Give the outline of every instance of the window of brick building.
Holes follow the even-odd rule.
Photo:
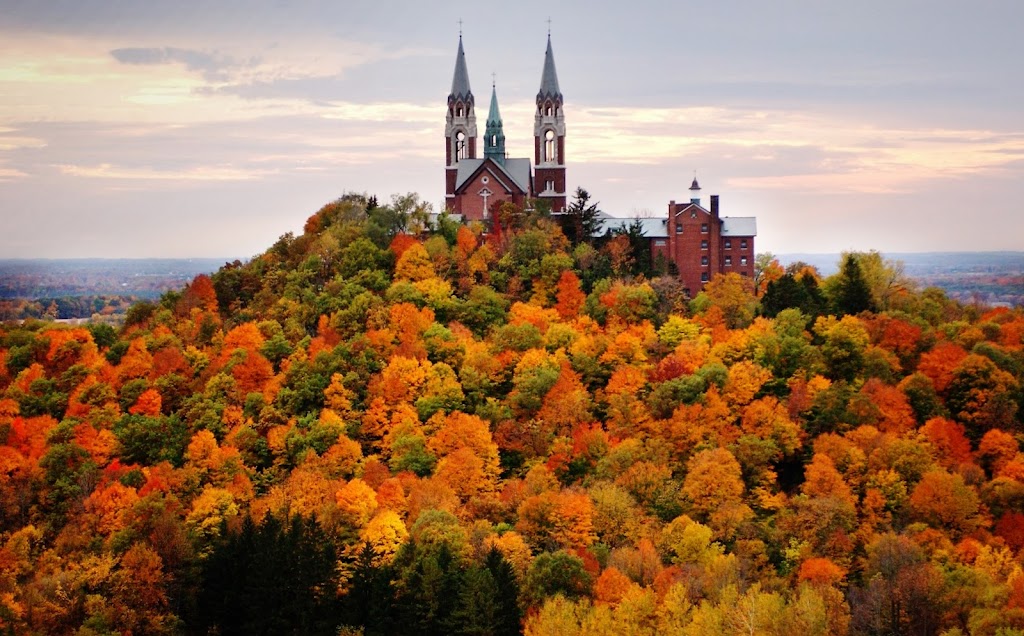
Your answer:
[[[676,228],[676,233],[678,234],[682,234],[683,232],[683,227],[682,223],[677,223]]]
[[[654,241],[654,245],[657,246],[665,246],[667,242],[663,239],[658,239]]]
[[[709,278],[709,276],[707,272],[702,272],[701,277],[701,281],[704,282],[708,282]]]
[[[701,224],[701,233],[708,233],[709,229],[709,227],[707,223],[703,223],[705,224]]]
[[[708,241],[706,240],[702,240],[701,243],[701,249],[703,250],[707,250],[708,248]]]
[[[746,256],[742,256],[740,259],[740,264],[741,266],[745,266],[748,264],[748,260]]]
[[[725,239],[724,244],[724,249],[732,249],[731,239]]]
[[[742,250],[746,250],[748,246],[747,245],[747,241],[745,240],[741,240],[740,247]]]
[[[724,265],[727,266],[731,266],[732,264],[732,257],[730,256],[725,256],[724,259]]]
[[[705,255],[701,257],[701,264],[705,266],[709,264],[709,257]]]

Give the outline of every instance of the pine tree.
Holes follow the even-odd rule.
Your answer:
[[[845,258],[840,271],[834,298],[832,299],[833,309],[838,315],[857,314],[863,311],[873,311],[874,307],[871,292],[857,259],[853,254],[848,254]]]

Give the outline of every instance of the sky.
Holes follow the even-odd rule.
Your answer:
[[[287,231],[299,233],[307,216],[348,191],[389,197],[414,191],[439,211],[444,199],[444,120],[461,26],[481,134],[494,73],[509,156],[531,156],[534,107],[549,26],[567,122],[566,157],[569,191],[581,185],[612,216],[664,215],[670,200],[685,200],[695,172],[706,196],[719,193],[723,216],[757,216],[757,252],[831,253],[849,249],[894,252],[1024,250],[1024,4],[1017,0],[715,1],[424,2],[420,0],[232,1],[0,0],[0,258],[250,257],[261,252]]]

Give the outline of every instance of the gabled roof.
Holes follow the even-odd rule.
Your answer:
[[[680,206],[676,212],[677,215],[681,215],[685,212],[695,210],[710,217],[710,211],[695,203],[689,202],[684,203],[680,202],[675,205]]]
[[[635,222],[640,221],[643,235],[648,238],[666,238],[668,235],[667,218],[651,218],[615,217],[602,213],[601,218],[603,224],[599,236],[623,226],[628,227]],[[726,237],[756,237],[756,217],[721,217],[721,236]],[[707,214],[707,211],[699,206],[691,204],[681,209],[681,212],[693,207]]]
[[[515,188],[527,195],[530,178],[531,163],[529,159],[521,158],[506,158],[503,165],[489,158],[483,159],[464,159],[459,161],[457,170],[455,191],[459,192],[463,186],[482,170],[487,169],[500,181],[502,186],[511,192]]]
[[[601,236],[607,233],[623,227],[628,228],[634,223],[639,221],[641,225],[641,230],[643,235],[648,238],[664,238],[668,236],[667,231],[667,218],[661,218],[615,217],[602,213],[600,218],[603,222],[601,229],[597,236]]]
[[[550,98],[559,100],[563,99],[560,91],[554,62],[550,36],[549,34],[548,39],[540,89],[537,98],[541,100]]]
[[[472,95],[461,35],[460,35],[455,68],[454,73],[451,92],[449,96],[450,100],[462,99],[464,101],[472,101]]]
[[[756,217],[722,217],[722,228],[721,235],[729,237],[749,237],[756,236]]]

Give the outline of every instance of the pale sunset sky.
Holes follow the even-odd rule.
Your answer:
[[[1019,0],[715,1],[444,2],[402,1],[0,1],[0,258],[63,257],[247,257],[263,251],[285,231],[299,232],[307,216],[347,191],[365,192],[386,200],[394,193],[417,192],[438,210],[443,202],[445,104],[453,73],[460,21],[481,134],[495,74],[509,156],[530,156],[534,101],[540,81],[548,23],[566,112],[568,187],[584,186],[613,216],[664,215],[669,199],[684,200],[695,170],[706,195],[720,194],[723,215],[758,217],[757,250],[780,253],[878,249],[884,252],[1024,250],[1024,3]]]

